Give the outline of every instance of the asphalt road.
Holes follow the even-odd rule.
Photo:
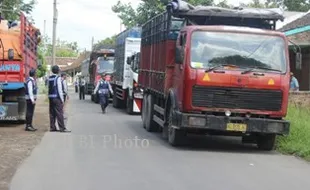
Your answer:
[[[310,164],[291,156],[284,156],[274,152],[260,152],[251,146],[240,145],[240,139],[202,137],[190,137],[186,146],[182,148],[173,148],[156,133],[149,133],[142,128],[140,116],[129,116],[124,111],[116,110],[110,106],[106,115],[101,114],[99,105],[90,102],[89,97],[84,101],[78,100],[75,93],[70,100],[68,128],[72,130],[72,134],[46,133],[41,142],[34,150],[31,155],[21,166],[13,178],[11,185],[11,190],[98,190],[106,189],[117,190],[156,190],[160,189],[197,190],[288,190],[296,189],[305,190],[310,188]]]

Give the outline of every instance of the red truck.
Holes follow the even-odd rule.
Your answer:
[[[96,50],[92,52],[91,51],[90,57],[88,62],[88,60],[84,63],[82,71],[82,76],[85,77],[86,81],[86,94],[92,95],[91,96],[91,100],[95,102],[95,103],[99,103],[99,99],[98,94],[93,94],[93,92],[97,83],[101,78],[101,74],[106,73],[107,75],[105,80],[110,81],[113,73],[114,57],[114,49],[99,49],[101,50]]]
[[[289,133],[290,123],[284,119],[287,113],[290,75],[288,41],[283,33],[275,31],[275,24],[277,20],[283,20],[282,15],[267,9],[226,9],[215,7],[194,7],[183,2],[179,4],[175,2],[167,4],[167,11],[151,19],[143,25],[142,30],[140,68],[138,81],[143,91],[142,120],[144,128],[148,131],[162,131],[163,137],[167,139],[172,146],[182,145],[184,136],[190,133],[216,135],[241,136],[244,143],[252,143],[257,145],[260,150],[272,150],[274,146],[276,135],[284,135]]]
[[[25,92],[25,88],[24,84],[27,79],[29,71],[33,68],[36,69],[39,64],[37,60],[38,43],[40,42],[40,31],[33,26],[26,18],[24,14],[21,13],[19,22],[9,22],[5,20],[1,20],[0,47],[1,47],[0,54],[0,121],[14,121],[25,122],[26,107]]]

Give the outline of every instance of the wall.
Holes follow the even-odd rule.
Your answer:
[[[299,83],[300,89],[300,91],[309,91],[310,89],[310,52],[310,48],[303,48],[302,51],[302,69],[298,71],[298,70],[295,69],[295,54],[293,50],[290,50],[290,68],[291,72],[293,72]]]
[[[310,108],[310,91],[301,91],[303,92],[299,91],[301,92],[291,92],[289,98],[289,102],[294,105],[306,107]]]

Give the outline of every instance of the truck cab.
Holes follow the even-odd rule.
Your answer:
[[[92,64],[95,64],[96,65],[95,69],[96,67],[94,74],[95,72],[95,87],[100,80],[102,74],[107,74],[106,76],[106,80],[109,81],[111,80],[113,74],[114,64],[114,56],[109,56],[106,54],[103,56],[98,57],[96,61]],[[97,94],[93,94],[92,92],[92,98],[97,104],[99,101],[99,97],[97,92]],[[112,100],[112,94],[110,94],[110,100]]]

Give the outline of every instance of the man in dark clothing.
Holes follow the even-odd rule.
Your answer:
[[[64,108],[64,100],[62,84],[60,75],[59,77],[58,75],[60,70],[58,66],[56,65],[52,67],[52,71],[53,75],[49,77],[49,83],[48,88],[49,103],[50,121],[50,131],[53,132],[57,131],[56,124],[55,126],[56,118],[58,123],[60,133],[61,132],[70,132],[65,128],[64,119],[63,106]]]
[[[80,85],[79,90],[80,90],[79,95],[80,101],[81,99],[85,100],[85,90],[86,80],[85,82],[84,77],[82,77],[80,81]]]
[[[27,107],[26,112],[26,125],[25,130],[28,131],[34,131],[38,130],[36,129],[32,126],[33,117],[35,108],[35,106],[37,95],[37,87],[35,79],[36,71],[35,69],[31,69],[29,73],[29,77],[26,82],[25,85],[25,90],[26,88],[25,95],[26,103]]]
[[[102,74],[101,76],[102,78],[98,82],[94,91],[95,96],[96,95],[98,91],[100,102],[101,108],[103,113],[106,113],[106,109],[108,105],[109,101],[109,90],[113,95],[113,91],[111,86],[110,83],[105,80],[105,74]]]

